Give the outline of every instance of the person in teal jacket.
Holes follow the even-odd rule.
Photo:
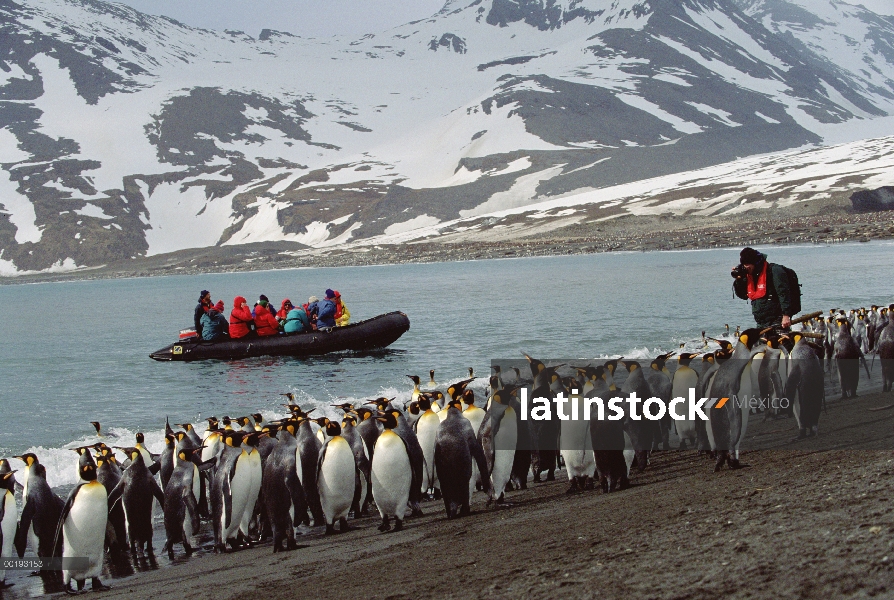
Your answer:
[[[306,312],[302,307],[298,307],[289,311],[284,322],[284,332],[287,334],[292,334],[301,333],[311,330],[310,321]]]
[[[224,307],[221,301],[217,305],[209,309],[201,318],[201,335],[203,340],[208,341],[215,342],[229,339],[229,325],[222,313]]]

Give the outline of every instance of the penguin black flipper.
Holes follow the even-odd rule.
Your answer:
[[[494,421],[491,417],[489,410],[485,415],[480,426],[477,438],[484,454],[486,465],[486,469],[480,471],[482,475],[482,482],[485,476],[490,477],[493,468],[495,457],[493,441],[496,436],[491,434],[494,425]]]
[[[62,532],[64,523],[74,504],[76,496],[84,484],[82,483],[72,489],[62,509],[58,522],[54,539],[54,548],[59,547],[62,541]]]
[[[109,513],[121,499],[125,488],[126,479],[122,477],[122,478],[112,491],[110,492],[108,497]]]
[[[152,455],[154,460],[152,464],[148,466],[148,471],[153,475],[157,475],[161,468],[161,463],[159,459],[161,457],[158,455]]]
[[[475,436],[472,435],[468,437],[468,445],[473,459],[476,463],[478,467],[479,473],[487,473],[488,465],[484,450],[481,444]],[[490,477],[482,476],[481,481],[483,492],[490,497],[492,488],[491,485]]]
[[[14,545],[19,558],[23,556],[26,549],[28,533],[31,527],[33,518],[35,513],[35,506],[33,502],[26,501],[19,523],[19,528],[16,534]]]
[[[200,472],[205,472],[210,470],[214,468],[217,462],[217,458],[212,458],[204,461],[197,465]]]
[[[160,487],[153,477],[152,479],[149,480],[152,493],[158,501],[163,510],[164,504],[164,495]]]
[[[232,493],[231,482],[235,474],[238,460],[233,460],[230,471],[223,479],[222,488],[223,492],[224,506],[223,508],[225,517],[224,527],[229,529],[232,518]],[[226,540],[222,540],[222,543],[226,543]]]

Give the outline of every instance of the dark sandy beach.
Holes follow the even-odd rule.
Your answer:
[[[483,494],[476,494],[471,517],[447,521],[440,501],[424,503],[425,517],[408,520],[403,532],[384,534],[376,531],[377,517],[353,521],[358,530],[326,538],[318,528],[299,538],[300,549],[274,555],[269,544],[221,556],[203,552],[160,569],[108,581],[114,589],[93,597],[106,600],[198,596],[220,598],[290,598],[308,596],[328,598],[658,598],[665,599],[894,597],[894,410],[870,411],[894,403],[894,394],[873,393],[848,401],[831,400],[820,421],[820,436],[804,442],[788,442],[797,433],[793,419],[763,421],[759,414],[749,424],[744,470],[712,473],[712,462],[691,452],[668,451],[655,454],[646,472],[632,474],[633,488],[610,495],[592,491],[566,496],[567,482],[563,471],[554,483],[534,484],[527,490],[506,494],[511,507],[485,508]]]

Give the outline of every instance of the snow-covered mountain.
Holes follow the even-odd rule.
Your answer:
[[[580,220],[632,214],[654,190],[639,182],[695,180],[675,175],[727,163],[743,179],[741,157],[784,152],[768,162],[754,159],[755,175],[773,186],[764,166],[803,155],[812,166],[838,151],[814,155],[803,150],[894,133],[894,20],[836,0],[451,0],[433,17],[358,39],[309,39],[267,29],[256,39],[238,31],[208,32],[100,0],[0,0],[0,206],[0,274],[91,266],[188,248],[285,240],[316,247],[401,241],[499,227],[504,216],[568,219],[567,209],[544,213],[543,206],[582,206]],[[718,201],[694,193],[686,213],[756,210],[810,200],[809,195],[772,194],[710,208]],[[844,186],[893,183],[876,171],[835,179]],[[805,168],[806,179],[843,171],[836,158],[824,169]],[[887,139],[871,145],[885,165]],[[603,206],[607,196],[624,203]]]

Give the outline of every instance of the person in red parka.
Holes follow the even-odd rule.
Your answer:
[[[255,308],[255,315],[254,320],[258,336],[264,336],[277,335],[279,331],[279,323],[264,304],[258,304]]]
[[[276,318],[280,323],[286,320],[288,314],[294,307],[289,299],[284,299],[281,305],[281,309],[276,313]]]
[[[253,318],[249,307],[245,298],[241,296],[237,296],[234,300],[234,307],[231,313],[229,323],[229,334],[231,339],[237,339],[245,337],[251,333],[250,324],[253,323]]]

